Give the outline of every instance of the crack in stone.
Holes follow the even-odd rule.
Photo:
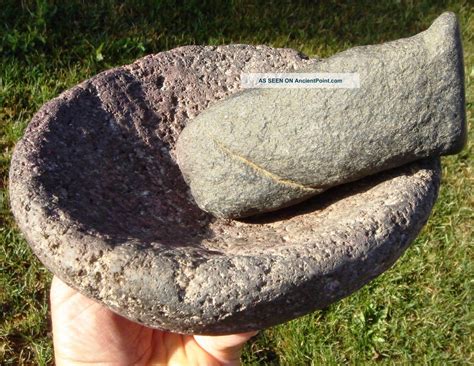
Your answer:
[[[259,173],[263,175],[268,177],[275,182],[288,186],[306,191],[313,192],[318,190],[312,187],[308,187],[301,184],[288,179],[285,179],[267,170],[253,162],[233,152],[221,142],[217,140],[213,137],[209,136],[220,149],[229,156],[234,159],[239,160]]]

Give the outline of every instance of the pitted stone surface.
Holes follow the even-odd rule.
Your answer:
[[[67,283],[126,317],[150,326],[185,333],[225,334],[263,328],[285,321],[329,304],[353,292],[389,267],[411,242],[426,221],[436,197],[440,176],[439,159],[425,160],[328,191],[316,198],[290,208],[243,221],[232,221],[214,218],[197,207],[176,163],[174,149],[177,137],[188,121],[214,102],[239,91],[239,73],[299,68],[319,61],[305,58],[293,50],[239,45],[217,47],[183,47],[143,58],[133,64],[104,72],[65,92],[42,107],[15,148],[10,171],[10,193],[12,209],[19,226],[36,254],[44,264]]]
[[[238,218],[275,210],[300,202],[335,186],[346,183],[423,158],[458,153],[466,142],[466,128],[463,59],[459,27],[454,13],[445,13],[438,18],[429,29],[415,36],[378,45],[355,47],[305,67],[301,71],[312,73],[356,73],[360,79],[360,88],[295,88],[249,89],[215,104],[196,117],[181,133],[176,146],[178,164],[199,207],[215,216],[225,218]]]

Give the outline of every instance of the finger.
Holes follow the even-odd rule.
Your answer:
[[[54,306],[62,303],[73,295],[75,295],[77,291],[70,287],[59,278],[56,276],[54,276],[51,283],[50,296],[51,305]]]
[[[244,345],[249,339],[257,334],[257,330],[252,332],[249,332],[240,334],[217,336],[202,336],[196,335],[194,337],[199,346],[218,360],[225,365],[238,365],[239,363],[241,351]]]

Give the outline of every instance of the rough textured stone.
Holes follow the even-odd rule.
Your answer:
[[[250,89],[226,99],[204,111],[185,128],[179,137],[176,149],[178,163],[199,207],[216,216],[226,218],[243,217],[288,206],[320,193],[331,187],[423,158],[460,152],[466,140],[466,127],[462,49],[458,25],[454,13],[445,13],[436,20],[428,30],[412,37],[378,45],[353,48],[302,68],[306,72],[359,73],[361,87],[356,89],[290,89]]]
[[[179,332],[216,334],[239,332],[273,325],[325,306],[353,292],[389,267],[411,242],[427,219],[436,197],[440,172],[437,159],[422,161],[335,189],[291,208],[241,221],[217,219],[198,209],[176,164],[174,149],[176,139],[188,120],[212,103],[238,91],[240,72],[280,70],[315,63],[292,50],[234,45],[219,47],[183,47],[141,59],[133,64],[104,72],[67,91],[45,105],[35,116],[14,151],[10,174],[11,205],[18,224],[32,248],[44,264],[67,283],[126,317],[150,326]]]

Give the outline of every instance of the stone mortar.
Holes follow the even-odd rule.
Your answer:
[[[213,103],[238,91],[240,72],[266,72],[296,69],[318,61],[288,49],[274,49],[263,46],[231,45],[215,47],[187,46],[145,57],[130,65],[106,71],[65,92],[43,106],[33,119],[14,151],[10,173],[10,194],[13,213],[30,246],[47,268],[80,292],[99,301],[123,316],[149,326],[182,333],[223,334],[259,329],[280,323],[325,306],[353,292],[390,267],[415,237],[428,218],[438,190],[440,179],[439,158],[423,160],[330,190],[299,205],[239,221],[216,219],[197,207],[176,164],[174,146],[180,132],[189,120]]]

